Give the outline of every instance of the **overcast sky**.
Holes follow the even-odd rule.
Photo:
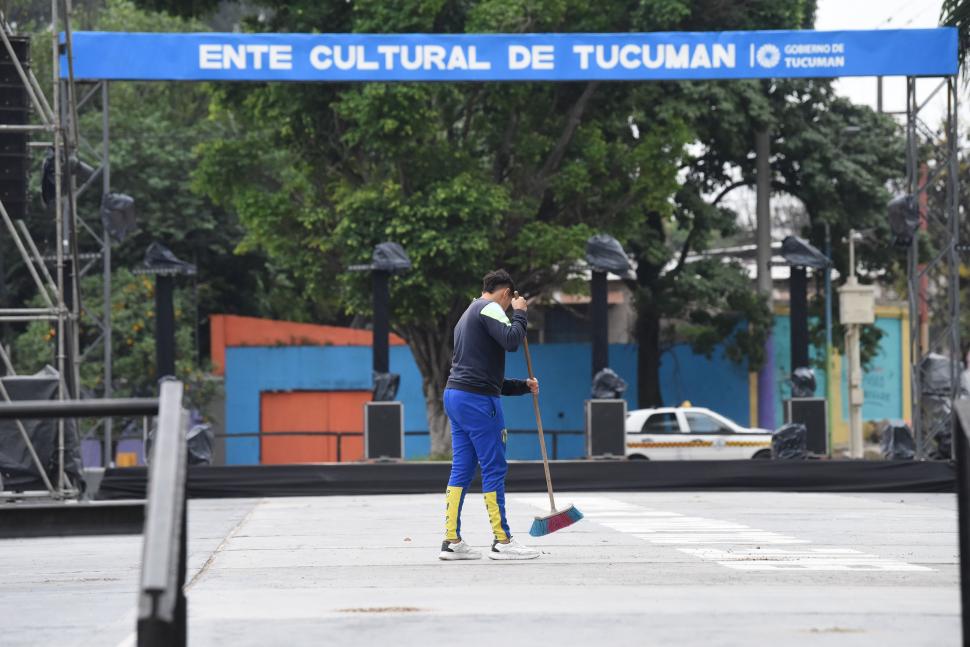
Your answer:
[[[859,29],[924,28],[938,26],[942,0],[818,0],[816,28],[820,30]],[[876,78],[855,78],[839,79],[836,83],[837,91],[857,102],[876,106]],[[884,79],[884,109],[888,111],[905,110],[905,81],[903,77],[892,77]],[[939,123],[945,112],[945,102],[941,92],[940,100],[932,102],[932,112],[923,117],[932,125]],[[917,92],[924,96],[929,94],[939,80],[920,80],[917,86]],[[968,110],[962,109],[961,120],[965,120]],[[965,108],[967,100],[962,96]]]

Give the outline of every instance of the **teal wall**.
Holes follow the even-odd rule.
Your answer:
[[[864,404],[863,420],[897,419],[903,417],[903,385],[901,348],[902,323],[900,319],[878,317],[875,324],[883,333],[879,348],[879,352],[863,375]],[[783,420],[783,400],[790,397],[790,377],[791,365],[789,316],[778,314],[775,318],[774,341],[777,391],[776,398],[776,414],[778,422]],[[847,363],[843,358],[841,386],[842,417],[848,419],[848,386]],[[826,390],[826,375],[824,369],[816,368],[817,387],[816,396],[824,397]],[[811,346],[809,352],[810,357],[816,361],[823,362],[824,350]]]

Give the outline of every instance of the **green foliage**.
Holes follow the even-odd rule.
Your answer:
[[[154,383],[154,344],[150,322],[145,319],[152,309],[150,294],[125,295],[118,290],[133,290],[143,279],[132,279],[129,270],[141,266],[145,250],[152,241],[164,242],[179,257],[198,265],[198,276],[180,280],[178,371],[198,393],[208,342],[205,327],[209,313],[222,312],[308,320],[315,312],[301,303],[302,283],[260,254],[236,250],[244,232],[235,212],[224,210],[191,188],[191,171],[196,165],[195,148],[202,143],[228,137],[229,125],[213,107],[211,89],[204,84],[115,82],[110,85],[110,150],[112,190],[134,196],[139,230],[123,242],[113,244],[114,292],[114,391],[123,394],[149,394]],[[143,10],[129,0],[75,3],[73,28],[157,32],[187,32],[208,30],[206,23]],[[5,336],[15,339],[20,373],[52,361],[48,327],[37,324],[5,330]],[[101,138],[100,101],[97,95],[80,114],[81,158],[97,167]],[[33,63],[42,87],[50,87],[50,35],[44,31],[43,18],[49,19],[49,5],[25,16],[38,31],[33,36]],[[10,304],[22,304],[37,291],[12,249],[6,251]],[[29,225],[42,253],[51,253],[54,243],[52,214],[43,210],[38,197]],[[82,369],[83,387],[101,393],[102,365],[95,347]],[[84,284],[84,306],[98,316],[102,307],[97,264]],[[99,181],[79,202],[79,215],[98,229]],[[85,317],[81,348],[86,349],[96,336],[90,320]],[[31,176],[36,197],[41,154],[33,156],[37,169]],[[90,251],[95,243],[81,231],[82,251]]]
[[[144,275],[134,275],[129,270],[120,269],[115,272],[111,301],[112,315],[112,343],[114,382],[114,395],[119,397],[150,396],[156,393],[154,314],[154,278]],[[202,406],[210,394],[203,375],[206,364],[197,361],[193,321],[194,305],[191,290],[185,286],[174,291],[177,373],[189,386],[188,392],[194,406]],[[81,366],[81,388],[100,393],[103,389],[103,358],[101,342],[97,340],[100,331],[91,316],[100,317],[101,284],[97,277],[87,277],[82,282],[82,302],[84,306],[79,334],[83,348],[94,345],[95,351]],[[33,322],[13,342],[13,360],[18,372],[26,374],[39,370],[46,364],[56,366],[56,325],[51,322]],[[40,297],[31,302],[36,306],[40,305]]]
[[[943,0],[941,8],[941,23],[946,26],[955,27],[958,31],[958,55],[961,65],[965,65],[970,55],[970,0]]]
[[[247,231],[241,248],[264,253],[308,285],[304,295],[325,312],[342,305],[348,313],[369,313],[368,276],[344,271],[345,266],[368,261],[374,244],[390,239],[404,245],[415,267],[392,282],[394,327],[409,340],[424,377],[429,404],[441,393],[450,357],[451,328],[487,270],[503,265],[515,275],[524,293],[547,294],[566,279],[589,234],[606,230],[621,236],[634,229],[644,205],[670,213],[669,197],[677,188],[675,160],[690,135],[675,110],[651,112],[634,137],[628,118],[661,101],[657,87],[629,84],[371,84],[353,85],[253,85],[218,88],[218,106],[235,126],[221,141],[203,142],[193,185],[220,206],[239,215]],[[274,31],[445,31],[556,30],[623,31],[634,27],[627,9],[619,4],[599,5],[563,0],[524,3],[484,2],[466,6],[441,2],[347,3],[336,2],[271,2],[266,23],[250,22],[251,29]],[[440,430],[432,412],[432,433]]]

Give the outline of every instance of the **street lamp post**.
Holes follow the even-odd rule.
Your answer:
[[[860,325],[874,323],[874,290],[872,286],[858,284],[855,272],[855,251],[854,247],[855,231],[849,230],[849,274],[844,285],[839,289],[841,321],[847,326],[846,339],[846,351],[849,362],[850,451],[850,458],[864,458],[864,446],[862,428],[862,407],[864,399],[862,380],[860,340]]]

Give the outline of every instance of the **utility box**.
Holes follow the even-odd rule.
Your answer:
[[[848,278],[845,284],[839,290],[840,320],[842,324],[871,324],[875,322],[875,291],[872,286],[859,284],[853,275]]]
[[[404,456],[404,440],[403,403],[396,401],[390,401],[378,402],[373,401],[364,403],[364,459],[402,460]]]
[[[821,456],[829,455],[827,412],[827,401],[823,398],[791,398],[784,401],[784,423],[799,423],[805,426],[806,432],[806,447],[809,453]]]
[[[592,458],[623,458],[626,453],[626,440],[625,423],[627,415],[627,404],[625,399],[592,399],[585,402],[585,419],[587,446],[587,457]]]

